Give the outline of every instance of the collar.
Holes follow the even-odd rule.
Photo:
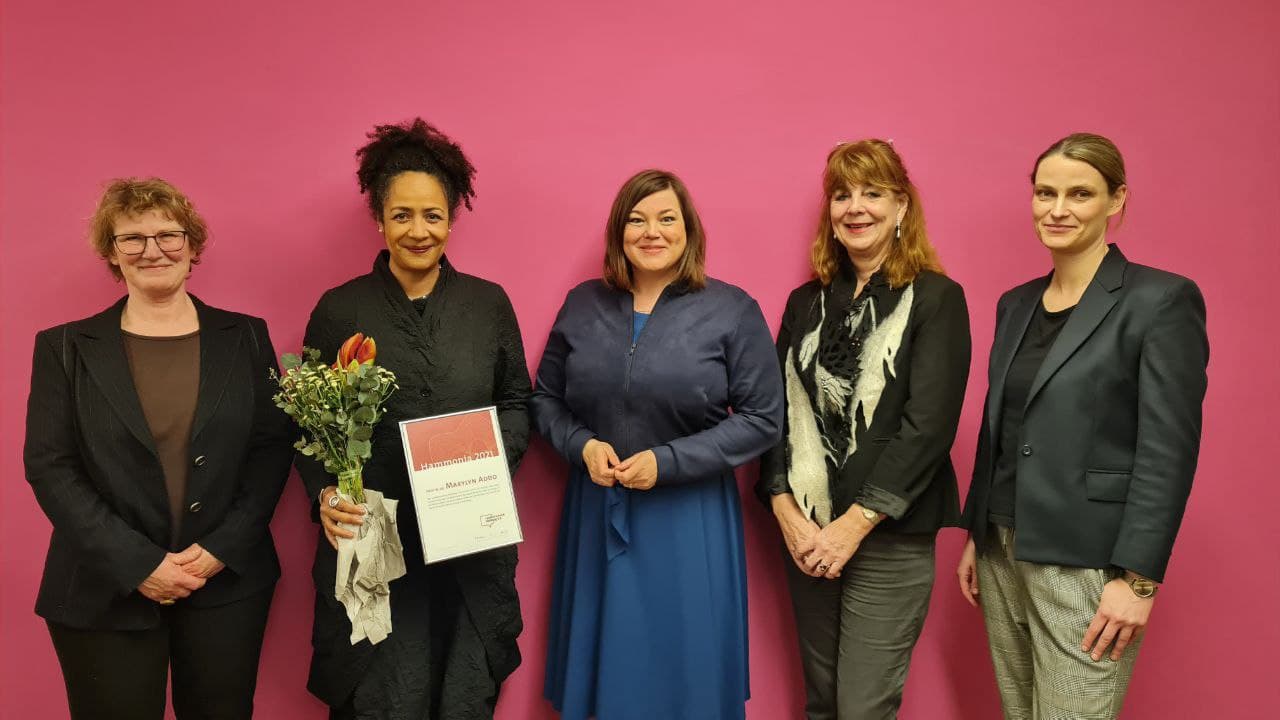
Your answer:
[[[374,261],[372,270],[374,275],[380,278],[402,296],[407,297],[402,287],[390,270],[389,262],[390,252],[386,248],[379,252]],[[439,263],[440,267],[440,275],[435,286],[430,295],[434,295],[451,281],[456,272],[446,255],[442,255]]]

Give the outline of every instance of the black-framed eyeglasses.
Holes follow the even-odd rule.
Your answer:
[[[154,239],[159,249],[163,252],[175,252],[182,249],[186,244],[188,233],[184,230],[172,230],[158,233],[153,235],[137,234],[123,234],[113,236],[113,242],[117,251],[126,255],[138,255],[145,252],[148,241]]]

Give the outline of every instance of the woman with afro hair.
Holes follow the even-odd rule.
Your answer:
[[[517,320],[508,297],[500,285],[457,271],[444,255],[460,204],[472,208],[474,169],[457,143],[419,118],[406,124],[376,126],[358,152],[358,181],[385,246],[374,259],[372,271],[324,293],[311,315],[303,343],[333,358],[346,337],[360,331],[378,340],[378,362],[396,374],[399,385],[372,437],[373,453],[363,472],[365,486],[399,500],[397,521],[408,573],[391,584],[392,634],[375,646],[366,639],[352,645],[346,609],[334,598],[337,538],[354,536],[340,525],[359,524],[363,508],[341,500],[331,507],[337,480],[318,463],[301,457],[298,466],[323,532],[313,569],[316,592],[309,690],[331,707],[330,717],[406,720],[492,718],[501,683],[521,662],[516,642],[522,624],[515,582],[516,550],[505,547],[426,566],[398,428],[399,421],[496,405],[505,449],[513,474],[528,444],[530,381]]]

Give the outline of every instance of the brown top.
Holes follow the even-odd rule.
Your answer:
[[[171,541],[176,541],[179,535],[187,484],[190,474],[189,447],[198,394],[200,366],[200,343],[198,331],[186,335],[169,337],[149,337],[123,332],[125,349],[141,407],[154,440],[163,471],[171,516]]]

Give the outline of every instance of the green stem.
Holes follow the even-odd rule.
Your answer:
[[[365,501],[362,479],[362,469],[344,470],[338,474],[339,492],[344,495],[351,497],[356,504],[363,504]]]

